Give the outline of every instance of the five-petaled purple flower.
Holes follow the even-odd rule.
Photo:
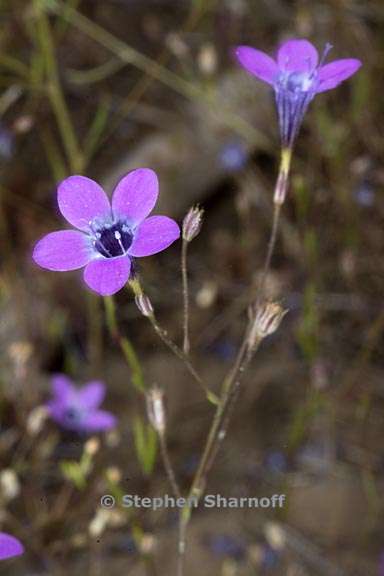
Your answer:
[[[155,172],[149,169],[136,169],[121,179],[114,190],[111,205],[104,191],[95,181],[83,176],[72,176],[62,181],[58,188],[58,203],[60,211],[69,223],[80,230],[65,230],[50,233],[41,239],[34,248],[33,258],[37,264],[44,268],[55,271],[65,271],[78,269],[85,266],[84,277],[85,281],[90,288],[101,295],[112,295],[122,288],[130,278],[132,258],[148,256],[164,250],[180,236],[180,230],[175,221],[165,216],[157,216],[147,217],[154,207],[158,196],[158,180]]]
[[[0,532],[0,560],[3,560],[21,555],[24,553],[24,547],[18,539],[13,536],[3,532]]]
[[[59,374],[52,379],[53,399],[48,402],[47,407],[49,413],[52,419],[61,426],[66,429],[78,432],[91,433],[107,430],[116,427],[116,417],[109,412],[98,409],[103,400],[105,395],[105,384],[98,381],[89,382],[81,388],[75,387],[72,381],[64,375]]]
[[[332,89],[351,76],[360,68],[361,62],[356,59],[344,59],[336,60],[328,64],[323,63],[332,45],[327,44],[320,60],[316,49],[309,41],[300,39],[292,39],[282,44],[277,53],[277,62],[265,53],[248,46],[238,46],[235,52],[238,62],[251,74],[274,87],[278,112],[282,145],[286,148],[291,148],[293,144],[309,104],[316,94]]]

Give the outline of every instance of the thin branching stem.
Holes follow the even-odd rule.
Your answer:
[[[166,346],[172,351],[172,353],[182,361],[188,371],[203,390],[207,398],[211,403],[216,404],[218,403],[218,398],[205,384],[201,377],[194,367],[191,361],[173,340],[168,335],[167,331],[161,327],[156,318],[154,312],[146,314],[146,315],[152,326],[155,332]],[[144,294],[139,278],[136,275],[135,278],[129,281],[129,285],[136,297]]]
[[[223,381],[220,398],[198,467],[190,489],[188,499],[194,498],[199,501],[205,489],[208,474],[214,462],[220,446],[226,435],[230,421],[240,390],[242,379],[250,363],[260,344],[262,337],[258,337],[250,347],[250,340],[255,318],[253,312],[248,319],[242,342],[233,366]],[[276,183],[274,197],[274,213],[271,232],[264,264],[259,291],[254,308],[260,304],[263,297],[265,279],[269,271],[276,242],[281,208],[286,196],[291,155],[289,151],[283,150],[278,177]],[[177,576],[184,576],[184,571],[187,531],[191,515],[191,509],[187,505],[179,514],[178,555],[178,569]]]
[[[167,444],[166,439],[165,431],[163,431],[158,433],[160,449],[160,451],[164,467],[172,489],[174,495],[177,499],[182,497],[181,493],[176,477],[170,458]]]

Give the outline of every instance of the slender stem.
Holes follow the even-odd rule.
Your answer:
[[[183,350],[185,355],[189,355],[190,350],[189,329],[189,291],[188,284],[187,261],[187,257],[188,243],[184,238],[182,242],[181,263],[182,277],[183,299],[183,331],[184,335],[183,346]]]
[[[164,467],[170,483],[172,488],[173,493],[176,498],[181,498],[181,493],[169,455],[168,449],[166,441],[165,431],[158,433],[160,449],[160,451],[163,462]]]
[[[187,530],[189,522],[190,516],[190,510],[184,507],[179,513],[178,539],[178,545],[177,568],[177,576],[183,576],[184,574],[185,557],[186,545],[186,540]]]
[[[182,361],[189,372],[204,391],[207,398],[211,403],[216,404],[218,403],[218,397],[207,387],[189,359],[185,354],[173,341],[168,335],[166,331],[159,324],[153,312],[144,315],[147,317],[156,333],[167,347]],[[135,276],[135,278],[129,281],[129,285],[136,297],[144,295],[138,276]]]
[[[239,394],[243,376],[260,344],[262,337],[258,336],[250,347],[250,336],[254,327],[254,314],[249,319],[245,330],[243,340],[238,352],[233,368],[224,379],[220,398],[197,471],[192,482],[188,498],[200,499],[204,491],[208,474],[214,462],[220,446],[226,435],[231,417]],[[269,270],[276,242],[281,208],[286,195],[291,157],[291,150],[283,149],[281,159],[278,177],[276,182],[274,196],[274,213],[271,232],[266,255],[259,292],[255,305],[257,307],[263,297],[265,279]],[[178,571],[178,576],[183,576],[184,570],[186,542],[186,534],[191,515],[190,510],[186,514],[186,508],[183,509],[184,514],[180,514],[179,520]]]
[[[274,191],[274,204],[272,226],[262,273],[258,291],[258,296],[256,302],[256,307],[260,304],[264,297],[265,285],[270,268],[273,254],[275,247],[277,238],[280,219],[281,209],[286,197],[291,160],[292,151],[288,148],[282,148],[279,171]]]
[[[160,338],[167,347],[181,360],[182,360],[186,367],[189,372],[206,393],[209,392],[206,387],[202,379],[195,369],[192,364],[188,358],[184,353],[169,337],[167,333],[159,324],[155,316],[152,313],[148,318],[155,331]]]
[[[273,254],[276,243],[281,210],[281,204],[274,203],[273,218],[271,232],[270,236],[266,255],[261,278],[258,291],[257,304],[259,304],[264,297],[265,285],[266,281],[270,268]]]
[[[145,386],[144,379],[140,363],[136,354],[134,347],[127,337],[122,335],[118,325],[115,305],[112,297],[104,297],[106,322],[110,334],[113,339],[121,349],[124,357],[131,371],[132,382],[136,389],[143,393],[145,392]]]

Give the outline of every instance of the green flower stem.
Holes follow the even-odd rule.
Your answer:
[[[126,362],[131,370],[132,383],[141,393],[145,393],[146,389],[143,375],[140,363],[134,348],[128,337],[122,335],[119,329],[117,320],[115,303],[112,297],[104,297],[106,323],[111,336],[121,349]]]

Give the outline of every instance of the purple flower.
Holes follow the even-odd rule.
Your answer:
[[[18,556],[24,553],[24,548],[20,541],[15,537],[3,532],[0,532],[0,560],[2,560]]]
[[[356,59],[340,59],[324,65],[325,59],[332,46],[327,44],[320,60],[316,49],[308,40],[294,39],[286,42],[279,48],[276,61],[265,53],[248,46],[241,46],[237,47],[235,54],[242,67],[259,79],[269,84],[274,88],[279,120],[282,143],[284,147],[292,147],[309,104],[316,94],[332,89],[351,76],[360,68],[361,62]]]
[[[76,388],[70,379],[64,375],[59,374],[52,379],[53,398],[47,405],[48,410],[52,419],[61,426],[66,429],[78,432],[92,433],[100,431],[108,430],[116,426],[116,419],[111,413],[98,409],[105,396],[105,384],[98,381],[89,382],[81,388]]]
[[[55,271],[65,271],[78,269],[85,266],[84,280],[91,289],[102,295],[112,295],[121,289],[129,279],[131,272],[131,262],[133,258],[152,255],[165,249],[180,237],[180,230],[175,221],[165,216],[148,216],[156,204],[158,193],[158,180],[156,175],[151,169],[138,169],[131,172],[121,179],[113,192],[112,205],[102,188],[94,181],[86,177],[76,175],[63,180],[58,188],[58,203],[60,211],[69,223],[80,230],[68,230],[53,232],[45,236],[36,244],[33,254],[34,261],[43,268]]]

